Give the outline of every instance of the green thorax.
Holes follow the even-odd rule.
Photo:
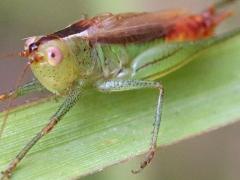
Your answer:
[[[100,70],[99,72],[101,72],[103,78],[108,79],[117,79],[128,78],[128,79],[132,77],[135,71],[133,65],[136,64],[135,59],[146,51],[161,44],[163,44],[163,40],[161,39],[143,43],[132,44],[134,43],[126,44],[95,44],[93,50],[94,51],[96,52],[97,56],[97,65]]]
[[[78,38],[72,38],[67,40],[68,45],[72,51],[74,55],[80,69],[80,77],[84,76],[89,79],[95,80],[102,79],[129,78],[133,75],[134,71],[133,64],[137,64],[134,61],[139,55],[152,48],[161,44],[163,44],[163,40],[161,39],[143,43],[132,44],[134,43],[126,44],[101,44],[99,43],[91,44],[86,40]]]

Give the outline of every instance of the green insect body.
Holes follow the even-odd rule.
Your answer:
[[[86,80],[92,83],[113,79],[147,79],[154,80],[178,69],[192,60],[192,55],[201,50],[217,43],[223,40],[232,37],[229,33],[228,35],[219,37],[213,40],[203,40],[196,42],[171,42],[167,43],[163,41],[163,39],[156,40],[145,43],[120,45],[116,44],[97,44],[92,48],[87,41],[79,39],[74,37],[63,40],[52,40],[40,46],[38,52],[40,54],[44,54],[44,60],[38,63],[32,63],[31,68],[35,76],[41,83],[46,88],[53,93],[60,95],[66,95],[72,85],[78,80]],[[49,60],[46,54],[46,49],[53,46],[54,47],[58,47],[62,50],[64,58],[61,63],[56,66],[49,65]]]

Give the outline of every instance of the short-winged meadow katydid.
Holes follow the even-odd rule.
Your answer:
[[[65,101],[51,117],[48,124],[44,127],[30,141],[10,163],[7,168],[3,171],[1,179],[8,179],[21,161],[32,147],[44,136],[49,133],[68,111],[72,108],[82,95],[85,90],[89,88],[93,88],[103,93],[107,92],[126,91],[140,89],[156,89],[159,94],[157,103],[152,136],[149,150],[145,158],[141,163],[139,169],[132,171],[133,173],[137,173],[143,169],[150,163],[154,156],[156,149],[156,144],[160,126],[164,92],[162,83],[155,80],[183,66],[188,62],[186,58],[171,60],[172,56],[191,46],[195,46],[194,51],[208,47],[214,44],[227,39],[239,33],[239,29],[220,36],[213,36],[215,27],[226,18],[230,16],[230,12],[217,10],[228,1],[224,1],[198,14],[194,14],[183,10],[143,13],[106,14],[88,19],[81,20],[59,31],[43,36],[30,37],[26,41],[24,50],[18,55],[30,59],[28,63],[37,79],[19,87],[11,92],[0,95],[0,102],[12,97],[19,97],[29,93],[40,91],[46,89],[55,94],[65,97]],[[0,136],[3,131],[6,119],[5,118],[0,132]],[[150,70],[154,67],[159,67],[158,69]]]

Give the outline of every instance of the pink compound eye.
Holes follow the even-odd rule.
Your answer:
[[[63,59],[63,55],[60,49],[56,47],[49,47],[47,50],[47,55],[49,64],[53,66],[55,66],[61,63],[62,59]]]

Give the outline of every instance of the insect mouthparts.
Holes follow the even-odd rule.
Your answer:
[[[21,57],[28,57],[30,53],[29,52],[28,50],[24,50],[20,52],[17,54]]]

